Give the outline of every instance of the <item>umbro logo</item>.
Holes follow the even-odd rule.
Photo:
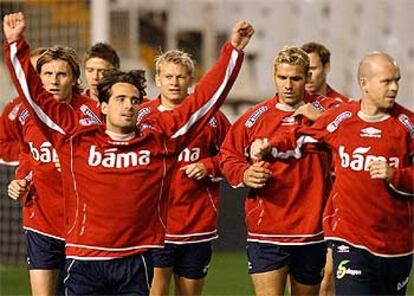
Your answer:
[[[373,127],[369,127],[362,129],[360,133],[360,136],[363,137],[377,138],[381,138],[382,136],[382,131]]]
[[[348,253],[350,252],[349,247],[350,246],[343,245],[339,245],[337,248],[337,252],[340,253]]]

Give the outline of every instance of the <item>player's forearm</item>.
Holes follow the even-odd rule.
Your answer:
[[[409,166],[411,167],[401,168],[397,168],[393,170],[393,174],[390,183],[389,183],[392,190],[396,193],[405,197],[412,198],[414,198],[414,166]]]
[[[19,154],[20,150],[19,147],[19,143],[14,141],[6,141],[0,140],[0,159],[5,163],[17,162],[19,158]]]
[[[294,158],[298,159],[302,157],[303,153],[316,153],[320,152],[318,146],[318,144],[320,141],[312,128],[308,127],[304,127],[288,132],[282,133],[278,133],[274,134],[272,138],[269,139],[269,142],[272,148],[270,157],[281,159]]]
[[[243,180],[244,175],[244,171],[249,168],[250,165],[246,159],[240,156],[235,155],[224,152],[221,158],[220,164],[220,168],[222,173],[231,186],[235,188],[240,187],[244,187]]]
[[[236,49],[229,43],[226,43],[219,58],[213,67],[200,81],[197,85],[193,94],[188,97],[181,105],[170,112],[163,112],[160,117],[159,124],[167,135],[175,139],[187,134],[191,131],[192,134],[196,134],[201,131],[211,118],[219,109],[225,100],[239,73],[243,58],[243,52]]]
[[[220,169],[220,156],[218,155],[214,156],[201,159],[200,162],[203,163],[208,175],[212,178],[214,179],[223,177],[223,176]]]

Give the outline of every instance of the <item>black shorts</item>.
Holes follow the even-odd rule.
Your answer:
[[[141,254],[122,258],[107,260],[86,261],[68,258],[66,261],[66,276],[64,280],[66,290],[64,295],[148,295],[153,275],[153,268],[149,254],[148,252]]]
[[[382,257],[376,256],[363,249],[354,247],[344,242],[335,241],[333,245],[333,257],[335,281],[335,289],[337,295],[405,295],[406,291],[413,259],[412,255],[397,257]]]
[[[64,266],[65,260],[65,241],[51,237],[29,230],[24,230],[25,235],[27,247],[27,265],[29,270],[43,269],[46,270],[60,269]]]
[[[249,242],[247,244],[247,250],[249,274],[259,273],[276,270],[289,265],[289,274],[298,282],[305,285],[315,285],[321,283],[323,276],[323,271],[326,259],[326,243],[320,243],[305,245],[281,245],[265,243]]]
[[[212,255],[212,246],[211,242],[201,242],[203,243],[186,244],[182,245],[166,243],[164,248],[159,249],[155,249],[151,251],[154,267],[158,267],[163,268],[172,267],[174,272],[179,276],[191,279],[203,279],[207,274]]]

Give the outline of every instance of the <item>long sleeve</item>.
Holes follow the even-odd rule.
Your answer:
[[[19,117],[18,119],[19,110],[23,107],[21,102],[17,97],[6,104],[6,105],[0,118],[0,163],[8,165],[18,165],[19,156],[20,150],[19,141],[20,143],[20,134]]]
[[[215,147],[210,148],[215,150],[212,152],[213,156],[199,160],[203,163],[207,170],[208,175],[214,180],[221,180],[223,175],[220,169],[220,164],[221,156],[219,151],[222,144],[228,132],[231,127],[231,124],[224,114],[219,111],[210,122],[214,125],[217,125],[215,129],[215,143],[213,143]]]
[[[5,60],[9,70],[11,77],[20,97],[25,105],[34,116],[34,120],[38,121],[41,128],[45,130],[45,134],[55,143],[60,139],[76,132],[80,118],[79,113],[75,112],[71,105],[59,103],[53,98],[53,95],[44,90],[40,79],[30,62],[30,48],[24,38],[21,38],[10,44],[4,43]]]
[[[179,150],[192,139],[191,135],[195,135],[199,133],[209,121],[212,116],[218,111],[226,98],[238,75],[245,54],[233,47],[230,43],[226,43],[223,48],[220,56],[210,71],[206,73],[196,86],[194,92],[188,96],[180,106],[168,112],[162,112],[159,117],[154,120],[158,120],[155,125],[160,127],[164,135],[177,143],[177,149]]]
[[[403,197],[414,198],[414,164],[413,166],[401,168],[395,168],[394,171],[393,176],[390,183],[389,182],[390,187],[394,193]]]
[[[244,115],[243,117],[236,121],[229,131],[221,147],[220,151],[221,157],[221,161],[220,165],[223,173],[230,185],[234,187],[243,187],[243,178],[244,172],[250,165],[248,159],[248,155],[246,152],[249,147],[250,143],[247,131],[244,125],[245,117]]]

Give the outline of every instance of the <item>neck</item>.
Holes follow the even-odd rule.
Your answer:
[[[67,103],[69,104],[72,100],[72,96],[68,97],[70,98],[56,98],[56,100],[60,103]]]
[[[276,108],[283,111],[292,112],[299,108],[301,106],[305,104],[303,100],[293,105],[287,104],[283,102],[279,102],[276,104]]]
[[[328,90],[328,86],[325,82],[320,89],[319,88],[318,94],[325,96],[327,95]]]
[[[90,91],[89,96],[91,99],[97,102],[99,102],[98,96],[94,93],[96,92]]]
[[[309,94],[314,95],[318,95],[327,96],[328,88],[328,86],[325,82],[317,91],[313,92],[308,92]]]
[[[181,104],[183,100],[172,101],[164,98],[161,95],[161,105],[168,109],[173,109],[177,107]]]
[[[366,115],[370,116],[374,116],[384,114],[388,113],[386,111],[371,103],[370,100],[364,97],[361,100],[361,111]]]

